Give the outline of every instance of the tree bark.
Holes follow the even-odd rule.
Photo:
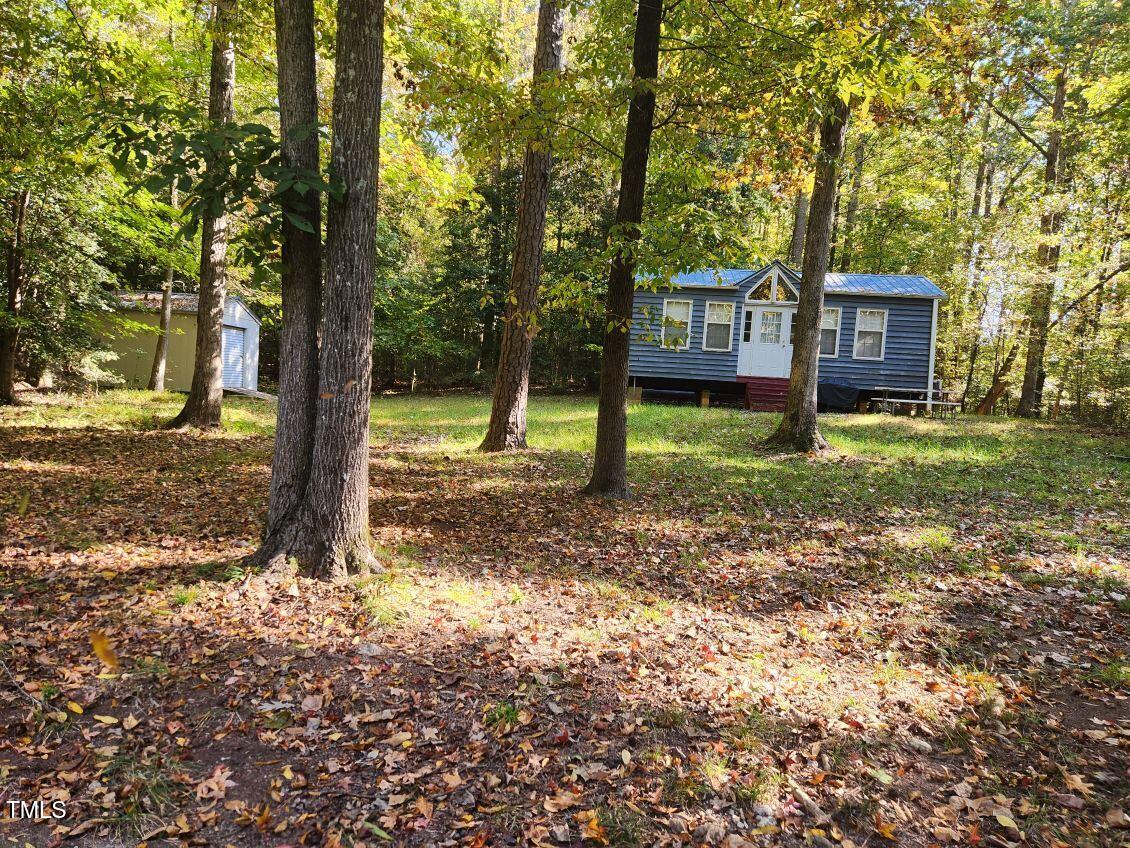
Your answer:
[[[796,316],[789,388],[784,415],[778,429],[767,443],[803,452],[824,450],[828,446],[818,429],[816,397],[818,376],[820,327],[823,308],[824,284],[829,261],[829,247],[836,196],[837,181],[851,105],[833,95],[820,126],[820,147],[808,221],[798,308]]]
[[[307,487],[314,444],[318,395],[318,335],[321,316],[322,273],[321,262],[321,193],[311,185],[303,195],[292,187],[283,196],[281,296],[283,315],[280,338],[279,397],[268,510],[263,549],[269,551],[277,545],[279,536],[295,519]],[[297,173],[316,175],[320,172],[315,51],[315,13],[313,0],[275,0],[281,152],[284,165]],[[295,219],[306,223],[308,229],[295,225]]]
[[[614,230],[624,242],[611,262],[606,303],[593,474],[584,491],[588,494],[612,498],[629,498],[627,475],[627,413],[628,361],[636,266],[631,245],[638,239],[646,188],[646,180],[656,101],[654,83],[658,76],[659,39],[664,0],[639,0],[633,48],[633,94],[630,101],[621,170],[620,187]]]
[[[167,354],[172,312],[172,292],[174,280],[174,268],[171,258],[166,268],[166,276],[162,291],[162,298],[159,319],[159,326],[153,363],[148,386],[149,391],[163,392],[167,361]],[[177,184],[174,177],[170,190],[170,206],[176,211],[178,204]],[[172,238],[168,249],[173,249]]]
[[[849,197],[844,224],[844,236],[838,270],[842,273],[849,272],[853,248],[853,241],[854,231],[859,205],[860,187],[865,157],[864,139],[860,139],[854,152],[853,167],[849,193]]]
[[[527,144],[517,218],[516,235],[506,313],[495,380],[491,417],[481,451],[501,451],[526,448],[528,390],[534,336],[538,327],[536,315],[552,164],[549,134],[540,122],[545,100],[538,91],[547,77],[561,70],[564,13],[554,0],[541,0],[533,68],[531,104],[539,128]]]
[[[1038,417],[1042,406],[1043,362],[1048,338],[1051,306],[1054,290],[1054,276],[1057,270],[1060,251],[1058,237],[1062,227],[1062,216],[1056,207],[1058,200],[1055,196],[1061,176],[1062,123],[1066,89],[1066,68],[1061,68],[1056,76],[1055,89],[1052,105],[1052,125],[1045,148],[1044,201],[1048,205],[1041,216],[1040,227],[1041,237],[1037,255],[1037,263],[1041,272],[1035,284],[1028,310],[1028,329],[1024,376],[1017,413],[1021,417]]]
[[[1019,349],[1019,343],[1014,343],[1006,355],[1005,359],[996,370],[989,390],[974,410],[975,415],[983,416],[991,414],[994,406],[1004,394],[1008,387],[1007,377],[1017,356]]]
[[[809,204],[809,194],[802,190],[795,195],[793,206],[793,224],[789,252],[789,264],[796,269],[801,267],[803,260],[806,227]]]
[[[18,346],[20,332],[18,322],[22,306],[25,277],[25,248],[27,215],[30,205],[31,195],[28,189],[18,191],[11,203],[12,236],[8,244],[6,270],[6,319],[0,322],[0,404],[15,404],[17,400],[15,389],[15,375]]]
[[[226,295],[226,268],[228,244],[229,216],[225,208],[219,215],[205,214],[202,219],[202,232],[195,357],[191,387],[183,410],[167,425],[172,428],[184,427],[215,428],[220,426],[222,399],[222,342],[223,312]],[[211,68],[208,117],[211,125],[216,127],[231,123],[234,117],[235,51],[233,32],[235,0],[216,0],[213,22]],[[206,167],[227,167],[221,152]]]
[[[369,526],[369,422],[371,395],[372,301],[375,279],[380,115],[383,60],[383,0],[340,0],[337,9],[337,57],[332,115],[331,178],[341,186],[342,193],[329,199],[325,256],[326,275],[322,303],[322,337],[319,351],[315,427],[309,472],[299,516],[274,534],[272,550],[264,548],[263,557],[274,564],[280,557],[293,556],[310,575],[333,581],[368,572],[373,563]]]

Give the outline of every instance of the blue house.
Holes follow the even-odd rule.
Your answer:
[[[782,409],[792,361],[792,333],[798,302],[799,274],[776,260],[759,270],[735,269],[707,270],[676,275],[668,289],[636,291],[629,363],[631,385],[639,392],[645,389],[689,390],[744,395],[751,409]],[[926,277],[910,275],[827,273],[821,329],[819,375],[821,398],[841,407],[872,396],[878,388],[926,389],[933,384],[939,301],[946,295]]]

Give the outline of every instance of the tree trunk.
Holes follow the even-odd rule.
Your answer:
[[[1028,311],[1028,333],[1023,384],[1017,414],[1027,418],[1037,417],[1040,413],[1044,353],[1047,345],[1052,298],[1054,293],[1054,276],[1057,270],[1060,251],[1058,236],[1062,228],[1062,217],[1056,206],[1059,202],[1056,196],[1061,174],[1062,123],[1066,88],[1066,68],[1061,68],[1056,77],[1056,84],[1052,107],[1052,126],[1049,132],[1046,147],[1044,182],[1044,201],[1047,205],[1041,215],[1040,228],[1041,237],[1037,257],[1037,263],[1041,271],[1036,280]]]
[[[789,388],[784,415],[778,429],[767,443],[803,452],[823,450],[828,447],[817,427],[817,391],[820,327],[823,308],[824,284],[829,261],[829,248],[839,166],[842,158],[845,133],[851,106],[834,95],[820,126],[820,148],[808,222],[791,365]]]
[[[372,366],[372,300],[375,281],[380,114],[383,61],[383,0],[339,0],[337,11],[337,54],[332,115],[331,177],[342,186],[342,195],[329,198],[325,257],[326,276],[322,302],[322,339],[318,354],[316,412],[308,481],[295,519],[282,524],[257,556],[273,564],[292,556],[310,575],[333,581],[368,572],[373,562],[369,526],[369,426]]]
[[[314,442],[318,394],[318,335],[321,312],[321,193],[312,186],[302,195],[292,188],[283,195],[281,296],[283,315],[280,337],[279,398],[264,551],[274,549],[278,535],[293,522],[307,488]],[[298,173],[320,173],[315,56],[315,13],[313,0],[275,0],[281,151],[284,165]],[[294,218],[307,223],[308,229],[295,225]]]
[[[1007,390],[1008,386],[1007,377],[1019,352],[1019,343],[1017,342],[1012,345],[1000,367],[995,371],[992,383],[989,390],[974,410],[974,414],[982,416],[991,414],[993,408]]]
[[[15,404],[17,400],[15,389],[15,375],[19,333],[18,321],[22,307],[24,282],[26,225],[31,195],[29,190],[25,189],[17,193],[11,204],[12,236],[8,245],[6,275],[6,319],[0,322],[0,404]]]
[[[806,226],[809,204],[809,198],[808,193],[802,190],[795,195],[793,206],[793,221],[792,232],[789,250],[789,264],[795,268],[800,268],[803,260]]]
[[[222,399],[222,340],[223,312],[226,295],[226,266],[228,243],[229,216],[225,209],[217,216],[208,213],[203,216],[195,357],[191,387],[183,410],[167,425],[172,428],[191,426],[203,428],[220,427]],[[213,127],[231,123],[234,117],[235,49],[233,34],[235,0],[216,0],[213,23],[208,119]],[[225,163],[214,158],[207,167],[227,167]]]
[[[844,236],[838,270],[842,273],[849,272],[853,248],[853,237],[859,205],[860,186],[862,177],[865,155],[864,139],[860,139],[855,149],[849,197],[844,224]]]
[[[174,280],[174,268],[171,258],[166,269],[166,276],[162,291],[161,311],[159,317],[159,327],[154,358],[148,385],[149,391],[163,392],[167,361],[167,354],[172,312],[172,292]],[[177,183],[174,177],[170,190],[170,205],[175,212],[178,205]],[[170,239],[169,250],[173,249],[173,243]]]
[[[593,474],[584,492],[611,498],[629,497],[627,477],[627,414],[628,358],[635,283],[635,262],[631,244],[638,239],[646,187],[646,174],[654,121],[656,99],[653,83],[658,77],[659,36],[663,12],[663,0],[639,0],[633,48],[634,91],[629,106],[615,227],[618,234],[624,241],[611,263],[606,304]]]
[[[527,144],[517,218],[516,239],[511,270],[510,285],[488,430],[480,449],[486,451],[516,450],[526,447],[527,407],[533,339],[538,327],[536,314],[552,163],[549,134],[539,122],[539,129]],[[564,13],[554,0],[541,0],[534,59],[531,99],[535,120],[540,121],[545,104],[539,90],[546,77],[558,73],[561,67]]]

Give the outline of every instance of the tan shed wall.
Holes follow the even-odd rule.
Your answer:
[[[117,360],[108,362],[102,367],[121,376],[131,388],[147,388],[158,338],[155,332],[125,332],[116,321],[108,318],[104,335],[105,348],[118,355]],[[196,338],[196,315],[173,313],[171,320],[166,369],[165,386],[167,390],[189,391],[191,384]],[[143,311],[123,311],[122,316],[136,322],[146,324],[155,328],[159,326],[159,315]]]

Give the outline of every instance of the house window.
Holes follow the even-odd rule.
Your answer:
[[[684,300],[664,299],[664,306],[662,332],[662,346],[678,350],[688,349],[690,344],[689,332],[692,316],[692,301]]]
[[[773,298],[773,279],[772,275],[767,275],[756,287],[751,290],[747,298],[748,300],[761,301],[771,301]]]
[[[854,358],[858,359],[881,360],[884,356],[887,310],[867,309],[858,309],[857,314],[854,349]]]
[[[823,308],[820,333],[820,357],[836,357],[838,353],[841,312],[841,308]]]
[[[764,344],[779,344],[781,340],[782,322],[782,313],[779,311],[773,311],[767,310],[761,313],[761,321],[759,331],[759,343]]]
[[[732,337],[734,304],[727,302],[711,302],[707,301],[706,307],[703,346],[703,350],[710,351],[729,352],[732,347]]]
[[[743,335],[742,339],[743,343],[749,343],[752,337],[753,311],[751,308],[746,308],[744,313],[743,324]]]
[[[774,301],[785,303],[797,303],[797,294],[789,283],[782,278],[778,278],[774,296]]]

